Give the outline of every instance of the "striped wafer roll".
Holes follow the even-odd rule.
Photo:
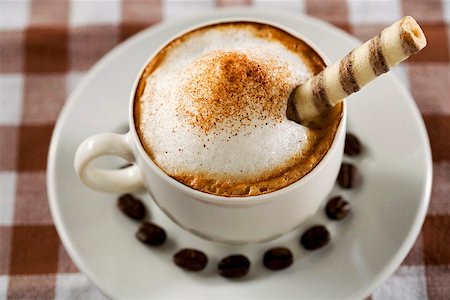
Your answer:
[[[415,20],[411,17],[407,16],[390,26],[386,28],[378,35],[352,51],[339,61],[323,70],[323,71],[296,88],[291,96],[297,117],[298,121],[305,124],[311,121],[325,111],[342,101],[346,97],[359,90],[365,85],[382,74],[385,73],[411,55],[416,53],[426,46],[426,39],[422,30]]]

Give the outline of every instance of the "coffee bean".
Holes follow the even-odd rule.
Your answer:
[[[308,250],[313,250],[318,249],[326,245],[330,240],[330,235],[326,227],[322,225],[318,225],[311,227],[305,231],[301,237],[300,242],[303,247]]]
[[[136,220],[140,220],[144,218],[146,214],[146,210],[144,205],[142,201],[139,199],[130,194],[124,194],[118,198],[117,206],[124,214],[131,218]]]
[[[348,133],[346,135],[345,142],[344,153],[350,156],[355,156],[361,153],[362,149],[362,148],[361,144],[359,140],[354,134]]]
[[[250,267],[250,262],[246,256],[240,255],[231,255],[224,258],[219,262],[218,267],[218,271],[221,276],[228,278],[237,278],[245,276],[248,272]]]
[[[341,166],[338,176],[337,181],[340,186],[345,189],[347,189],[355,187],[359,182],[360,181],[360,177],[357,169],[353,164],[343,163]]]
[[[289,249],[282,247],[276,247],[278,248],[273,248],[265,252],[263,259],[263,262],[265,266],[269,269],[274,270],[279,270],[284,269],[292,265],[293,261],[293,257],[292,253]]]
[[[329,218],[333,220],[339,220],[345,218],[351,211],[351,207],[350,203],[345,200],[341,196],[337,196],[332,198],[331,198],[326,205],[326,206],[325,210],[328,217]]]
[[[136,233],[135,237],[143,243],[152,246],[157,246],[161,245],[165,242],[166,238],[166,234],[164,229],[163,229],[157,225],[154,224],[146,221],[144,221],[141,225]]]
[[[198,250],[192,249],[182,249],[175,254],[173,258],[174,263],[181,268],[190,271],[200,271],[204,269],[207,264],[208,260],[207,255],[202,252]]]

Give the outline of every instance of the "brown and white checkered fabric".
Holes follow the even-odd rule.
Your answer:
[[[220,6],[251,5],[308,14],[330,22],[363,40],[367,40],[383,28],[404,15],[412,15],[420,22],[428,38],[428,47],[396,71],[410,88],[425,121],[431,141],[434,169],[434,180],[430,208],[420,236],[408,256],[390,279],[375,291],[371,298],[378,299],[450,299],[450,49],[450,0],[302,0],[214,0],[198,1],[164,0],[93,0],[79,1],[57,0],[0,0],[0,299],[98,299],[104,297],[76,268],[60,243],[49,212],[45,183],[47,153],[54,124],[66,98],[88,69],[111,48],[135,33],[162,20],[173,20]]]

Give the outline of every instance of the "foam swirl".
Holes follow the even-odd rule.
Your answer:
[[[280,176],[301,161],[304,155],[308,155],[315,138],[311,137],[309,129],[286,118],[287,101],[292,90],[311,76],[313,72],[299,54],[285,46],[280,40],[261,36],[261,29],[254,26],[221,25],[192,32],[165,48],[162,56],[157,58],[158,62],[144,78],[144,87],[136,101],[137,129],[146,150],[157,165],[169,175],[190,186],[208,192],[226,195],[249,195],[273,190],[272,186],[255,191],[250,183],[261,182]],[[308,171],[312,168],[310,161],[302,161]],[[298,169],[294,176],[303,176]]]

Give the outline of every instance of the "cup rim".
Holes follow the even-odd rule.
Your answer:
[[[211,25],[233,22],[250,22],[269,25],[280,29],[303,41],[315,51],[322,59],[327,67],[331,64],[330,59],[313,43],[307,38],[286,26],[259,18],[227,17],[200,23],[177,33],[168,39],[150,55],[138,73],[131,90],[129,105],[129,132],[126,134],[131,136],[135,143],[137,149],[144,158],[145,163],[159,176],[169,184],[179,189],[184,193],[189,195],[193,198],[208,204],[218,205],[248,205],[261,204],[265,203],[305,184],[318,173],[337,151],[339,137],[345,135],[344,129],[347,116],[347,107],[345,99],[342,103],[343,110],[340,122],[336,131],[331,145],[327,152],[313,169],[308,173],[296,181],[280,189],[264,194],[249,196],[222,196],[200,191],[186,185],[173,178],[163,171],[148,155],[143,146],[135,127],[134,112],[134,107],[135,95],[139,81],[146,67],[157,54],[172,41],[194,30]]]

